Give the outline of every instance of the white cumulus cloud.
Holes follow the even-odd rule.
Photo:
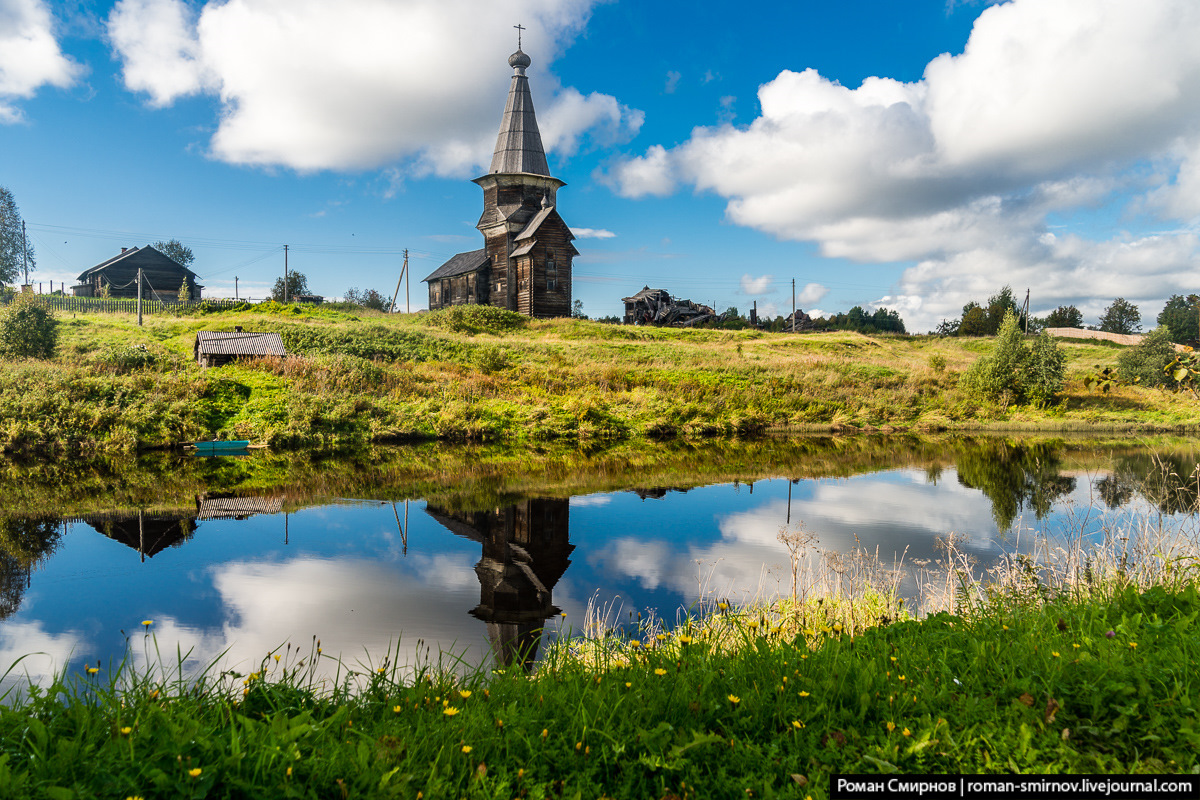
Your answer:
[[[764,275],[756,278],[747,273],[742,276],[740,281],[743,294],[754,296],[769,294],[773,291],[773,275]]]
[[[583,239],[593,238],[596,239],[609,239],[617,237],[615,233],[605,229],[583,228],[571,228],[572,232],[576,238]]]
[[[586,145],[604,147],[628,140],[641,126],[642,114],[608,95],[560,86],[551,69],[554,60],[584,27],[595,0],[510,0],[481,4],[466,0],[411,0],[405,3],[347,0],[335,4],[316,0],[213,0],[197,5],[178,0],[119,0],[108,17],[108,37],[123,66],[126,88],[146,94],[151,105],[162,106],[197,92],[216,95],[223,106],[210,151],[218,159],[239,164],[289,167],[300,171],[380,168],[403,161],[416,174],[464,175],[482,169],[490,159],[511,74],[506,61],[513,48],[511,21],[520,18],[527,27],[522,47],[534,61],[528,73],[547,149],[567,157]]]
[[[41,0],[0,0],[0,123],[20,122],[25,117],[11,101],[31,98],[40,87],[47,85],[63,88],[71,86],[85,70],[63,54],[54,33],[54,22],[48,5]]]
[[[1093,207],[1116,199],[1134,213],[1151,213],[1189,225],[1200,215],[1200,19],[1200,4],[1185,0],[1014,0],[988,7],[977,19],[963,53],[936,57],[916,83],[871,76],[858,87],[845,87],[813,70],[784,71],[759,89],[760,115],[749,124],[697,127],[686,141],[670,149],[657,145],[612,165],[606,178],[623,197],[664,196],[684,184],[725,197],[728,220],[785,239],[819,242],[822,254],[865,262],[916,262],[893,292],[916,317],[908,327],[918,329],[1007,284],[1036,287],[1046,308],[1074,298],[1137,296],[1158,301],[1167,294],[1193,289],[1200,256],[1190,233],[1133,238],[1117,231],[1110,241],[1043,242],[1049,214]],[[1135,265],[1131,272],[1111,273],[1127,261]]]

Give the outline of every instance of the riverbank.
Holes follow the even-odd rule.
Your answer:
[[[635,441],[736,436],[774,431],[1100,430],[1105,431],[1191,431],[1200,428],[1200,406],[1187,396],[1123,386],[1106,393],[1084,387],[1083,377],[1113,363],[1121,348],[1105,343],[1062,341],[1069,377],[1060,402],[1051,408],[1006,408],[979,399],[958,386],[961,373],[992,345],[990,340],[937,338],[637,328],[566,319],[535,321],[494,309],[467,307],[429,314],[389,315],[265,304],[248,310],[180,317],[156,316],[139,329],[131,314],[80,314],[62,319],[59,354],[52,360],[0,364],[0,450],[12,453],[117,453],[178,446],[181,442],[218,437],[248,439],[278,448],[351,449],[373,443],[437,440],[518,443]],[[231,330],[237,325],[252,331],[278,331],[292,356],[202,370],[190,357],[198,330]]]
[[[1200,690],[1192,672],[1200,650],[1197,586],[1177,572],[1175,579],[1145,587],[1109,583],[1078,593],[1002,592],[961,612],[854,627],[821,614],[820,605],[737,610],[714,606],[712,617],[659,635],[643,628],[583,646],[560,640],[531,677],[518,668],[457,678],[435,663],[406,670],[387,659],[350,666],[332,686],[312,680],[313,660],[323,658],[318,646],[267,653],[253,673],[207,674],[197,685],[171,679],[171,669],[101,666],[0,706],[0,795],[49,798],[254,796],[289,797],[826,797],[833,773],[1188,773],[1200,764],[1195,718]],[[132,646],[155,656],[153,633],[135,635]]]

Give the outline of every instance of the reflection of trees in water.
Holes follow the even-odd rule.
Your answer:
[[[1110,508],[1117,508],[1131,501],[1136,494],[1165,514],[1194,513],[1200,508],[1200,486],[1197,482],[1200,475],[1195,459],[1173,454],[1137,453],[1118,457],[1111,475],[1096,481],[1095,486],[1104,503]]]
[[[1061,475],[1061,462],[1052,445],[1044,444],[1021,445],[1002,442],[987,442],[963,452],[957,459],[957,477],[962,485],[982,491],[991,500],[993,517],[1000,531],[1009,530],[1021,509],[1031,509],[1039,520],[1049,512],[1055,501],[1073,491],[1076,484],[1075,478]]]
[[[61,528],[58,518],[35,519],[8,517],[0,517],[0,619],[5,619],[18,610],[31,573],[36,565],[56,550],[61,537]]]

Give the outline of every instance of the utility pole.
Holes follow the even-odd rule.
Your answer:
[[[143,269],[139,267],[137,277],[137,308],[138,326],[141,327],[143,323]]]
[[[405,252],[405,271],[406,279],[405,283],[406,289],[406,313],[411,313],[410,298],[411,272],[408,268],[408,252],[406,247]],[[406,521],[407,519],[407,501],[406,503]]]
[[[238,276],[235,276],[235,300],[239,300],[238,289],[238,280],[239,280]]]
[[[26,224],[24,220],[22,220],[22,233],[23,253],[24,275],[24,284],[29,285],[28,274],[28,252],[26,232]]]
[[[793,307],[792,318],[792,332],[795,333],[796,323],[796,310],[795,287],[795,280],[793,277],[792,282],[792,303]]]
[[[394,313],[396,302],[401,285],[405,278],[408,268],[408,251],[406,247],[404,251],[404,261],[400,275],[398,279],[397,286],[389,309],[389,313]],[[408,300],[408,294],[406,289],[406,307]]]
[[[1024,317],[1024,332],[1026,336],[1028,336],[1029,318],[1030,290],[1028,287],[1022,313]]]
[[[286,243],[284,246],[285,254],[284,282],[283,289],[283,302],[288,303],[288,253],[289,247]]]

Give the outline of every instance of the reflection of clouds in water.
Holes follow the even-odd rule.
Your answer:
[[[602,506],[612,503],[612,494],[592,494],[594,495],[576,496],[570,498],[570,506],[575,507]]]
[[[71,631],[60,634],[49,633],[45,630],[41,621],[24,622],[9,618],[5,623],[0,634],[0,669],[9,670],[8,674],[0,678],[0,694],[12,688],[18,691],[29,683],[44,685],[71,660],[80,663],[89,657],[85,650],[87,643],[78,632]]]
[[[438,644],[458,654],[466,654],[465,663],[482,663],[487,653],[485,626],[466,613],[479,602],[478,585],[471,559],[446,555],[426,559],[424,567],[406,575],[372,561],[352,559],[334,561],[307,558],[278,563],[233,562],[213,568],[213,584],[222,599],[227,621],[221,629],[196,629],[169,619],[155,620],[154,631],[160,650],[173,654],[176,643],[193,653],[188,663],[197,671],[220,659],[220,666],[246,672],[257,669],[268,652],[290,643],[307,656],[314,635],[321,640],[324,654],[320,676],[330,679],[338,669],[334,659],[340,657],[346,665],[380,663],[390,650],[401,665],[414,665],[426,659],[424,645],[418,651],[418,639],[433,647],[432,657],[436,660]],[[142,646],[135,642],[135,662],[143,669],[154,651],[138,652]]]
[[[906,559],[936,557],[935,540],[952,531],[972,534],[967,546],[977,551],[993,550],[995,531],[990,502],[981,493],[945,479],[937,486],[927,483],[924,472],[908,470],[887,473],[887,479],[872,477],[814,482],[810,496],[791,500],[792,527],[803,519],[806,531],[817,536],[816,548],[844,553],[857,547],[879,552],[882,561],[889,563],[907,548]],[[689,602],[701,595],[743,597],[756,594],[775,595],[790,588],[790,557],[786,546],[777,539],[780,529],[787,527],[787,501],[773,498],[747,510],[718,517],[719,540],[704,544],[631,537],[616,538],[587,556],[590,564],[637,581],[645,590],[668,587]],[[820,558],[810,549],[809,562]]]

